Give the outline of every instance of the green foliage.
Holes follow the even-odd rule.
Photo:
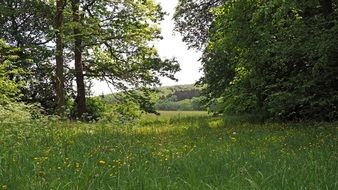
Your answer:
[[[98,98],[87,98],[86,102],[87,106],[87,111],[84,117],[88,118],[86,119],[89,120],[97,120],[105,113],[107,109],[105,103]]]
[[[203,107],[202,101],[203,97],[200,96],[201,88],[193,85],[179,85],[177,86],[161,87],[157,89],[158,91],[155,95],[159,98],[158,99],[155,105],[155,109],[158,110],[180,111],[194,111],[192,110],[198,111],[205,110],[204,105]]]
[[[192,85],[182,85],[168,86],[160,87],[156,88],[157,92],[156,91],[157,96],[161,99],[173,99],[178,100],[191,99],[191,98],[199,96],[202,89],[203,88],[190,84]]]
[[[135,0],[117,1],[111,0],[79,1],[80,20],[74,23],[72,5],[74,1],[62,1],[63,5],[61,11],[64,19],[61,28],[56,29],[56,5],[55,1],[4,1],[0,2],[0,35],[9,43],[21,49],[20,58],[29,57],[33,62],[23,62],[18,66],[27,72],[19,76],[25,84],[21,86],[23,94],[21,100],[30,103],[40,103],[45,109],[48,114],[54,114],[57,99],[55,93],[56,79],[54,59],[57,54],[55,44],[55,34],[60,32],[62,39],[60,45],[64,47],[64,66],[66,99],[73,100],[75,92],[73,86],[76,72],[72,66],[74,59],[74,49],[79,50],[82,56],[83,72],[85,82],[89,82],[94,79],[106,81],[113,85],[116,90],[127,91],[131,89],[150,88],[160,84],[160,77],[165,77],[175,80],[174,74],[180,69],[176,59],[160,59],[156,49],[149,43],[161,39],[159,24],[163,19],[164,13],[159,5],[152,0]],[[143,110],[151,110],[149,105],[145,96],[133,96],[129,97],[139,104]],[[74,37],[80,38],[81,47],[74,47]],[[78,35],[74,35],[74,29],[78,30]]]
[[[81,26],[81,32],[83,33],[84,55],[86,62],[85,68],[86,76],[90,79],[94,79],[105,80],[114,86],[115,89],[122,91],[128,91],[131,89],[138,89],[154,87],[160,83],[159,77],[167,77],[174,80],[174,75],[179,69],[179,65],[175,59],[161,59],[158,54],[157,49],[148,43],[157,40],[161,38],[159,24],[163,19],[164,13],[159,5],[152,0],[145,1],[141,0],[135,1],[131,0],[123,1],[116,1],[104,0],[102,1],[96,1],[84,11],[85,17]],[[87,5],[84,2],[83,8]],[[134,96],[130,98],[136,99]]]
[[[87,112],[83,116],[82,120],[89,122],[113,123],[120,124],[134,122],[140,117],[142,113],[142,109],[138,103],[132,100],[123,99],[125,101],[113,102],[107,102],[107,99],[103,99],[102,97],[91,97],[87,99],[86,103],[87,108]],[[70,118],[74,119],[78,119],[77,116],[77,107],[74,101],[68,105]]]
[[[190,99],[186,99],[178,101],[169,100],[165,99],[163,100],[159,100],[155,105],[155,109],[158,110],[178,111],[200,111],[205,110],[204,105],[203,107],[202,101],[203,97],[194,97]]]
[[[156,110],[181,111],[198,111],[205,110],[202,100],[205,98],[200,96],[201,88],[193,85],[176,85],[178,86],[159,87],[151,90],[147,89],[141,89],[133,91],[129,91],[120,93],[115,93],[110,95],[106,95],[102,97],[105,102],[112,105],[123,102],[127,100],[137,103],[140,109],[145,112],[157,114]]]
[[[142,112],[138,104],[132,101],[129,101],[119,104],[112,105],[112,111],[105,116],[105,120],[107,121],[111,121],[116,122],[119,124],[133,123],[139,119],[142,113]]]
[[[18,59],[18,52],[19,50],[8,45],[4,40],[0,39],[0,106],[4,104],[8,103],[11,101],[18,100],[19,95],[19,91],[20,85],[21,85],[16,77],[20,72],[20,70],[17,65],[18,65],[19,60]]]
[[[5,104],[0,104],[0,123],[13,124],[32,122],[34,121],[32,120],[37,120],[42,121],[46,119],[42,113],[43,113],[43,109],[37,104],[25,104],[21,102],[16,102],[10,101],[12,102],[8,102]]]
[[[183,41],[187,42],[190,47],[197,48],[203,48],[208,41],[210,32],[209,28],[211,28],[214,20],[214,16],[212,12],[213,8],[217,7],[217,6],[221,5],[224,0],[179,0],[174,17],[176,25],[175,29],[180,32],[183,36]]]
[[[0,39],[0,121],[4,123],[14,123],[19,122],[28,121],[32,119],[37,119],[42,117],[41,110],[38,106],[34,104],[28,105],[21,102],[16,102],[23,96],[21,90],[24,83],[20,77],[20,76],[24,75],[24,71],[18,66],[23,62],[28,61],[21,58],[20,56],[21,52],[19,48],[15,48],[6,43],[4,40]]]
[[[4,105],[0,105],[0,119],[1,123],[13,123],[26,122],[31,120],[32,119],[28,106],[22,103],[18,103],[8,102]]]
[[[271,119],[286,120],[334,120],[338,118],[337,111],[338,79],[337,39],[338,31],[337,17],[338,11],[336,2],[311,0],[311,1],[287,1],[280,0],[274,1],[244,0],[229,0],[216,5],[210,10],[213,14],[212,24],[205,26],[208,31],[208,41],[201,40],[205,46],[202,61],[205,75],[200,82],[207,85],[204,94],[208,99],[210,104],[216,102],[220,103],[218,111],[222,112],[239,114],[250,113],[258,113]],[[188,26],[182,28],[182,22],[176,23],[186,34],[196,38],[200,35],[193,33],[195,29]],[[185,16],[189,11],[177,16],[182,19],[187,23],[193,19]],[[205,2],[211,3],[214,1],[210,0]],[[181,3],[190,4],[182,0]]]
[[[101,118],[102,118],[105,113],[107,110],[107,106],[100,98],[96,98],[95,97],[91,98],[87,98],[86,103],[87,108],[86,112],[87,111],[83,116],[85,118],[81,118],[85,121],[97,121]],[[77,110],[76,101],[72,106],[71,104],[70,114],[70,118],[77,119]]]
[[[24,0],[16,1],[1,0],[0,3],[0,36],[7,42],[16,48],[19,48],[17,55],[21,61],[16,64],[16,66],[25,72],[16,75],[16,78],[20,80],[23,84],[20,89],[22,92],[21,100],[27,103],[37,103],[43,106],[46,112],[50,115],[53,111],[55,106],[54,100],[55,96],[53,90],[53,65],[51,62],[52,50],[49,43],[53,40],[52,30],[54,10],[46,1],[22,1]]]

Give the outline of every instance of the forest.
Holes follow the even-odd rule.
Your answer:
[[[170,0],[0,0],[0,190],[21,189],[338,189],[338,0],[177,0],[174,14],[168,13],[160,2]],[[163,39],[162,28],[164,19],[170,16],[174,24],[174,33],[179,34],[189,49],[200,52],[203,76],[193,85],[161,86],[164,78],[179,82],[176,76],[181,70],[180,63],[176,57],[161,57],[155,43]],[[113,93],[98,95],[92,89],[98,81],[106,83]]]

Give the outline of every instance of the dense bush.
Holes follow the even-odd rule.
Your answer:
[[[25,104],[19,103],[14,103],[10,102],[5,105],[0,105],[0,122],[3,123],[14,123],[19,122],[28,121],[32,118],[28,108]]]
[[[139,119],[143,111],[137,103],[131,101],[127,101],[122,103],[113,105],[110,107],[111,109],[112,110],[105,115],[105,120],[110,121],[117,122],[121,124],[130,123],[130,122],[134,122],[138,119]]]
[[[89,122],[97,122],[95,121],[110,122],[125,123],[134,121],[141,116],[142,112],[140,106],[136,103],[132,101],[127,101],[116,103],[118,102],[107,104],[105,100],[100,97],[91,97],[86,100],[87,111],[82,119],[83,120]],[[69,113],[70,118],[74,119],[78,119],[76,113],[76,108],[75,103],[71,103]]]
[[[87,98],[86,103],[87,109],[85,114],[84,114],[82,119],[86,121],[97,121],[101,118],[102,118],[106,111],[108,110],[106,105],[104,101],[99,98],[95,97],[90,97],[92,98]],[[70,105],[70,118],[74,119],[78,119],[77,116],[77,106],[74,104],[76,104],[75,102]]]

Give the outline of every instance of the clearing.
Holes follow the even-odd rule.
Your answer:
[[[212,117],[203,112],[162,112],[162,116],[147,116],[137,123],[121,126],[114,126],[110,124],[86,124],[71,122],[41,121],[33,123],[0,123],[0,189],[133,189],[289,189],[338,189],[338,168],[337,123],[322,123],[292,124],[268,123],[264,124],[244,122],[238,119]]]

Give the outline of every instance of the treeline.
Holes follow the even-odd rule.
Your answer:
[[[38,105],[49,115],[54,114],[81,119],[95,112],[90,107],[94,100],[89,100],[91,83],[94,79],[108,82],[116,89],[123,91],[136,88],[145,92],[136,96],[132,96],[128,99],[137,103],[140,109],[150,109],[146,97],[148,89],[158,85],[160,81],[158,77],[166,77],[174,79],[174,73],[179,70],[179,64],[173,59],[160,59],[156,49],[148,43],[161,38],[159,24],[163,19],[164,13],[159,5],[151,0],[126,1],[98,0],[89,1],[71,0],[40,1],[36,0],[29,1],[21,0],[14,1],[10,0],[2,0],[0,6],[0,107],[9,110],[11,106],[6,106],[8,102],[21,102]],[[125,99],[120,103],[126,103]]]
[[[180,100],[181,101],[165,100],[161,100],[155,104],[155,108],[156,110],[167,111],[202,111],[206,110],[202,102],[203,98],[201,97],[193,97],[195,98]]]
[[[204,107],[203,101],[204,97],[201,97],[201,88],[196,87],[193,85],[177,85],[179,86],[164,87],[158,88],[157,97],[158,97],[155,105],[155,109],[157,110],[180,111],[200,111],[205,110],[205,105]]]
[[[194,0],[188,1],[180,0],[175,14],[176,30],[182,33],[184,40],[192,48],[197,48],[203,51],[202,61],[204,74],[200,82],[206,86],[203,92],[210,104],[218,104],[218,113],[243,114],[255,114],[267,119],[290,120],[323,120],[330,121],[338,119],[338,7],[337,1],[327,0],[276,0],[272,1],[250,0]]]

